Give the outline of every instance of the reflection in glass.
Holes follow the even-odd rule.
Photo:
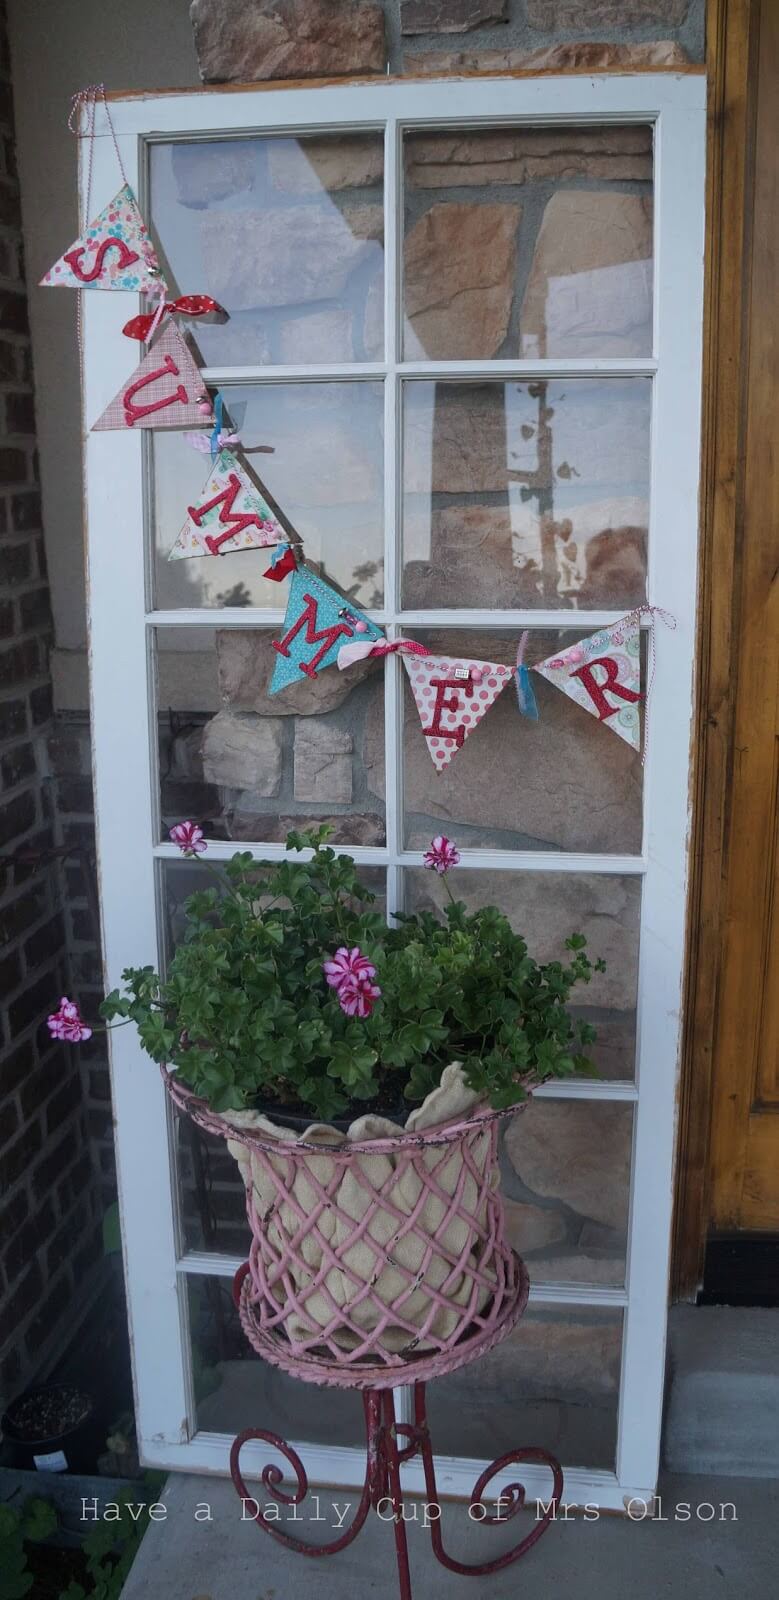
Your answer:
[[[223,1140],[201,1130],[188,1116],[175,1115],[175,1149],[183,1250],[213,1253],[235,1257],[238,1262],[248,1258],[251,1236],[246,1214],[245,1188],[237,1165]]]
[[[404,385],[403,605],[408,608],[477,606],[494,607],[630,608],[645,601],[649,486],[651,384],[646,379],[554,379],[541,382],[464,384],[415,381]]]
[[[380,845],[385,839],[383,772],[370,772],[366,765],[375,747],[384,748],[384,704],[383,661],[360,662],[343,674],[333,667],[269,697],[268,688],[276,658],[272,643],[279,630],[261,629],[164,628],[157,630],[157,657],[162,839],[167,839],[170,827],[180,820],[198,820],[210,837],[253,843],[284,843],[288,831],[326,820],[334,827],[333,844]]]
[[[495,904],[526,939],[535,958],[542,962],[566,959],[565,940],[572,932],[585,934],[590,960],[601,958],[606,961],[606,971],[593,973],[590,984],[575,991],[573,1012],[597,1027],[598,1041],[588,1050],[600,1075],[607,1079],[633,1079],[634,1071],[641,891],[641,877],[568,873],[461,870],[447,880],[454,894],[471,912],[486,904]],[[424,868],[411,868],[403,873],[404,909],[409,912],[431,909],[441,912],[447,904],[446,888],[439,877]]]
[[[186,1279],[197,1431],[233,1435],[251,1426],[266,1428],[293,1442],[343,1446],[358,1445],[364,1441],[363,1407],[359,1393],[315,1387],[291,1378],[258,1358],[244,1334],[231,1298],[231,1279],[189,1275]]]
[[[638,752],[537,673],[532,676],[541,720],[536,724],[519,715],[513,685],[507,686],[443,772],[435,770],[408,681],[404,672],[404,837],[407,848],[427,848],[431,837],[442,829],[462,846],[506,849],[614,852],[638,852],[642,836],[642,769]],[[517,648],[517,635],[501,629],[417,629],[414,634],[435,654],[463,655],[513,666]],[[570,627],[564,630],[532,629],[526,654],[528,666],[566,648],[582,636]],[[373,740],[367,761],[372,783],[383,776],[383,756]]]
[[[625,1279],[633,1120],[633,1106],[615,1102],[535,1098],[501,1130],[501,1179],[510,1241],[527,1265],[532,1283],[572,1283],[623,1287]]]
[[[306,558],[353,600],[371,610],[383,602],[383,391],[380,383],[366,382],[225,386],[223,392],[228,420],[240,432],[249,472],[256,477],[288,526],[302,540]],[[210,460],[192,448],[185,433],[157,431],[153,440],[153,512],[155,551],[155,604],[158,608],[259,606],[277,609],[285,604],[287,585],[264,579],[271,553],[263,549],[169,561],[169,553],[185,521],[188,507],[200,498],[210,472]]]
[[[565,1466],[583,1466],[614,1471],[622,1339],[622,1311],[609,1309],[563,1309],[532,1306],[506,1340],[472,1366],[436,1381],[428,1390],[428,1417],[437,1452],[488,1461],[521,1444],[533,1443],[549,1451]]]
[[[197,343],[205,365],[302,364],[380,359],[383,352],[383,139],[380,132],[151,144],[151,221],[161,248],[161,263],[173,294],[209,292],[230,315],[224,325],[197,323]]]
[[[405,134],[404,352],[407,359],[469,359],[648,355],[652,347],[652,131],[648,126],[557,128],[503,126],[499,129],[429,130]]]

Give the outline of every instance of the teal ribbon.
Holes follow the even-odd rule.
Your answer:
[[[515,676],[518,704],[520,713],[532,720],[539,720],[539,713],[531,680],[529,670],[525,665],[521,664],[516,668]]]
[[[223,430],[223,416],[224,402],[221,392],[217,391],[214,403],[215,424],[210,441],[212,463],[216,461],[221,449],[220,436]]]

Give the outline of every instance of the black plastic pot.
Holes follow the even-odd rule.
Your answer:
[[[3,1437],[12,1458],[9,1464],[21,1470],[86,1472],[94,1469],[96,1457],[102,1442],[93,1401],[85,1392],[70,1384],[44,1384],[29,1389],[9,1404],[0,1424]]]
[[[393,1108],[379,1110],[371,1106],[356,1107],[348,1114],[331,1118],[319,1118],[310,1112],[295,1112],[282,1109],[277,1101],[261,1100],[255,1101],[255,1109],[280,1126],[301,1134],[314,1123],[323,1121],[342,1132],[347,1132],[353,1121],[363,1115],[372,1114],[386,1118],[404,1128],[410,1114],[415,1108],[412,1102],[406,1101]]]

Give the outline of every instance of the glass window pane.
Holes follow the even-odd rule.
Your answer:
[[[602,1077],[608,1080],[632,1080],[635,1070],[636,1025],[641,889],[641,877],[588,874],[461,870],[448,880],[454,894],[470,911],[494,903],[524,937],[534,957],[543,962],[565,958],[565,939],[573,932],[585,934],[589,959],[603,958],[607,971],[593,973],[590,984],[576,989],[573,1013],[597,1027],[598,1039],[588,1052]],[[446,889],[440,877],[423,867],[403,871],[405,911],[441,910],[447,902]]]
[[[532,675],[541,720],[535,723],[519,715],[514,688],[509,684],[443,771],[435,769],[408,680],[404,671],[404,835],[407,848],[423,849],[441,828],[461,846],[535,850],[594,851],[610,854],[638,852],[642,835],[642,770],[639,753],[542,676]],[[517,647],[517,632],[467,629],[419,629],[413,632],[433,653],[468,656],[514,666]],[[532,629],[525,659],[529,666],[578,641],[582,631]],[[383,789],[383,757],[378,734],[369,724],[365,760],[371,783]]]
[[[552,1282],[623,1286],[625,1278],[633,1119],[633,1107],[626,1103],[536,1098],[503,1129],[501,1170],[509,1239],[526,1263],[532,1285]]]
[[[501,128],[409,132],[405,138],[405,303],[404,347],[406,359],[468,359],[648,355],[652,348],[652,132],[650,127]]]
[[[197,343],[206,365],[303,364],[381,359],[383,352],[383,135],[376,132],[153,144],[151,148],[151,220],[161,247],[161,264],[173,294],[209,292],[230,315],[224,325],[197,324]]]
[[[349,598],[369,609],[383,604],[383,391],[381,383],[323,383],[229,386],[223,388],[228,418],[241,434],[247,468],[259,481],[289,527],[301,537],[308,561],[321,564],[322,576],[331,578]],[[272,553],[265,549],[173,560],[168,557],[187,518],[187,508],[200,499],[210,471],[210,461],[191,446],[185,433],[159,430],[152,436],[152,497],[155,556],[155,603],[158,608],[258,606],[276,609],[285,603],[286,586],[262,578]]]
[[[383,661],[366,661],[341,674],[335,667],[269,697],[268,688],[276,656],[271,645],[279,630],[165,628],[157,630],[158,690],[162,838],[176,822],[187,819],[200,822],[210,837],[257,843],[283,843],[289,830],[328,820],[334,827],[334,844],[383,845],[385,838],[383,776],[367,772],[366,728],[384,730]]]
[[[508,607],[632,608],[646,600],[646,565],[649,500],[651,384],[647,379],[557,379],[540,382],[463,384],[414,381],[404,385],[403,468],[403,605],[408,608]]]
[[[238,1262],[248,1259],[251,1236],[246,1214],[245,1189],[237,1164],[229,1152],[225,1141],[202,1130],[186,1116],[175,1114],[175,1152],[179,1191],[179,1208],[182,1250],[233,1256]]]
[[[564,1467],[582,1466],[613,1471],[615,1464],[623,1318],[620,1309],[565,1309],[531,1306],[513,1333],[501,1344],[473,1365],[429,1385],[426,1406],[436,1453],[491,1461],[514,1446],[537,1445],[556,1455]]]
[[[259,1358],[246,1339],[231,1298],[231,1279],[186,1275],[188,1301],[196,1430],[234,1435],[252,1426],[276,1432],[289,1441],[341,1446],[361,1445],[365,1437],[362,1401],[358,1391],[338,1391],[314,1386],[291,1378]],[[277,1459],[269,1446],[268,1460]]]

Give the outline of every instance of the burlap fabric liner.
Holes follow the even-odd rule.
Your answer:
[[[467,1170],[456,1207],[437,1240],[437,1232],[450,1207],[425,1184],[419,1169],[429,1169],[440,1195],[454,1196],[463,1170],[462,1142],[416,1147],[410,1163],[401,1146],[388,1152],[357,1152],[349,1163],[336,1163],[325,1154],[301,1150],[295,1158],[265,1156],[298,1203],[285,1202],[259,1155],[240,1143],[228,1140],[228,1147],[238,1164],[256,1215],[253,1225],[265,1265],[283,1256],[306,1317],[292,1307],[284,1325],[290,1339],[310,1343],[312,1333],[333,1323],[333,1301],[364,1334],[378,1326],[384,1306],[392,1307],[408,1288],[408,1278],[393,1265],[393,1259],[422,1280],[402,1301],[402,1318],[434,1336],[430,1348],[437,1348],[463,1323],[463,1308],[473,1299],[474,1283],[469,1264],[496,1283],[494,1258],[482,1260],[490,1196],[500,1182],[496,1164],[490,1172],[491,1124],[467,1134],[471,1161],[479,1181]],[[323,1123],[313,1123],[301,1133],[276,1125],[258,1111],[225,1112],[224,1121],[289,1149],[301,1143],[329,1148],[427,1131],[487,1108],[467,1085],[459,1062],[445,1067],[439,1084],[410,1115],[405,1127],[372,1113],[356,1119],[345,1133]],[[385,1183],[395,1210],[409,1216],[426,1188],[426,1195],[412,1229],[398,1239],[399,1219],[379,1201],[364,1236],[344,1249],[355,1223],[360,1221]],[[355,1305],[360,1290],[348,1273],[332,1266],[323,1279],[328,1292],[305,1292],[322,1265],[324,1238],[344,1263],[372,1292]],[[307,1174],[312,1172],[323,1187],[331,1185],[337,1167],[341,1174],[329,1205],[308,1233],[301,1235],[301,1215],[311,1215],[321,1201]],[[460,1271],[446,1289],[446,1305],[437,1307],[432,1322],[426,1284],[439,1288],[452,1274],[452,1256],[458,1257],[469,1243],[471,1247]],[[409,1346],[409,1328],[388,1323],[380,1336],[381,1346],[394,1353]],[[353,1350],[362,1339],[346,1325],[328,1335],[341,1348]],[[481,1310],[491,1296],[491,1288],[480,1284],[471,1313]],[[273,1293],[282,1305],[285,1291],[279,1279]],[[448,1254],[436,1253],[438,1241]],[[427,1347],[424,1339],[416,1347],[421,1352]],[[398,1182],[387,1184],[394,1170]]]

